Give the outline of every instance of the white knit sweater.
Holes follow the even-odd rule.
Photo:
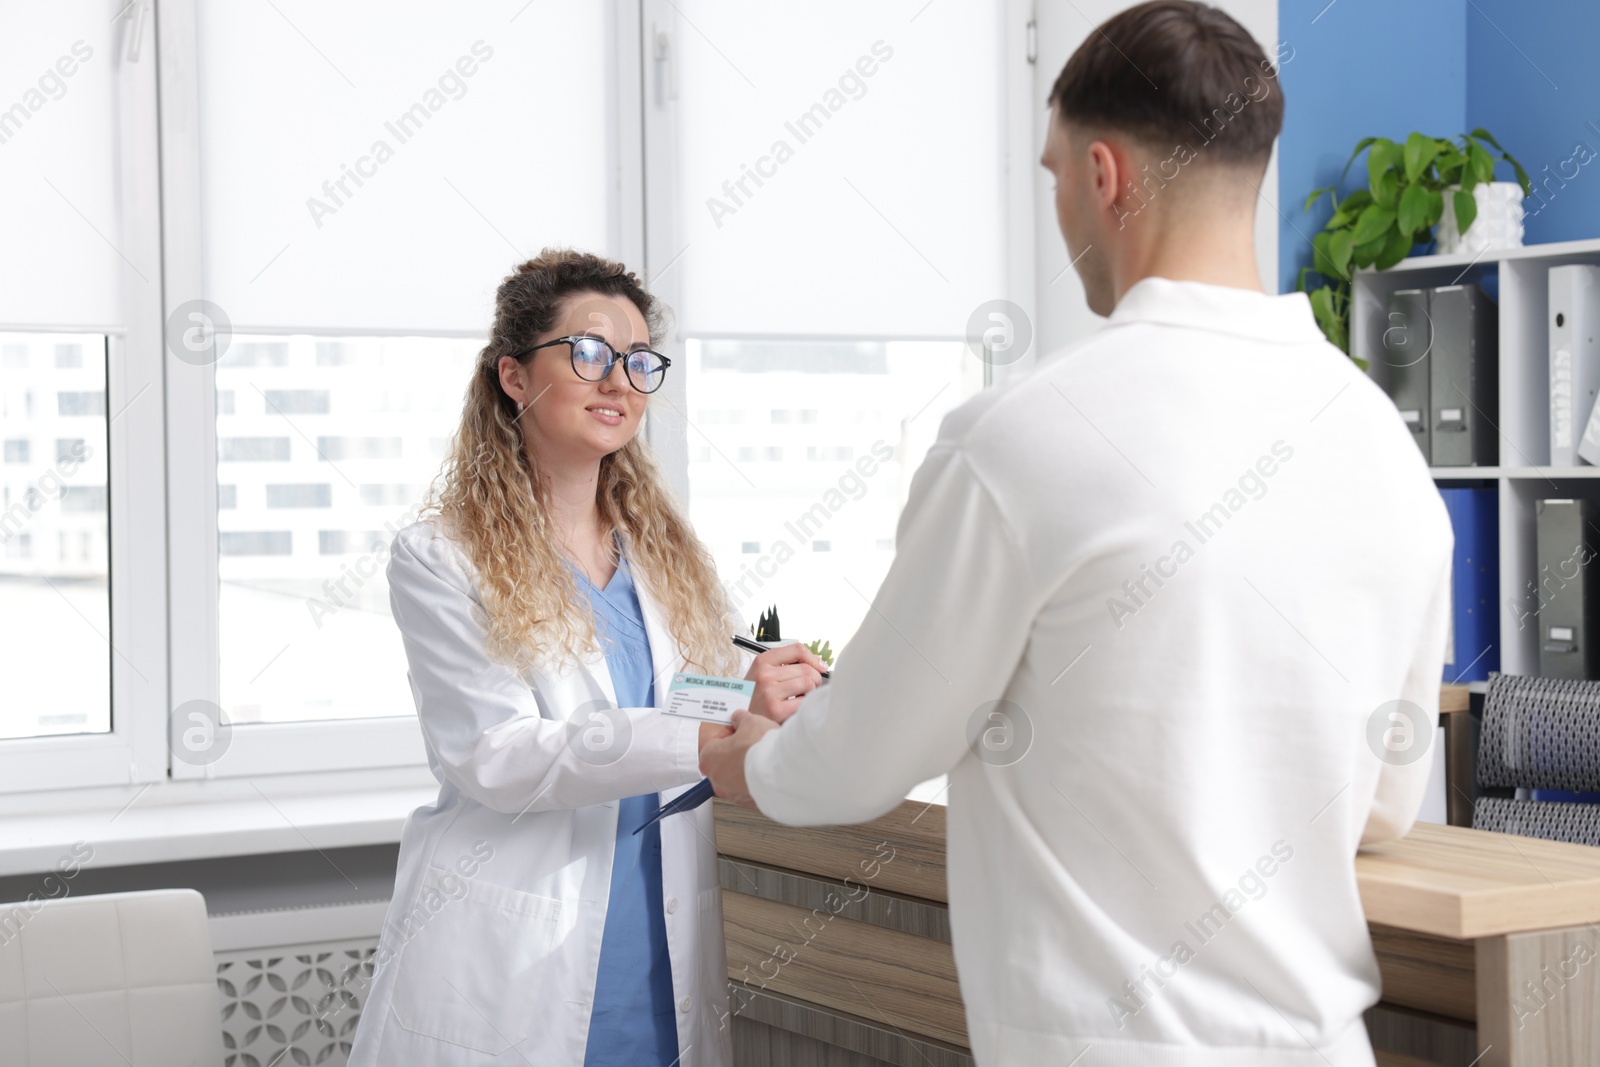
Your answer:
[[[954,944],[974,1054],[981,1065],[1369,1067],[1373,1061],[1360,1014],[1379,997],[1378,977],[1351,863],[1359,842],[1401,836],[1416,818],[1432,759],[1377,755],[1409,728],[1390,701],[1418,706],[1413,742],[1432,742],[1448,619],[1451,527],[1423,460],[1386,396],[1318,333],[1306,298],[1151,278],[1134,285],[1097,336],[1044,360],[1030,376],[952,411],[911,488],[890,573],[830,682],[749,754],[750,789],[764,813],[789,824],[859,823],[889,811],[914,784],[948,771],[949,891]]]

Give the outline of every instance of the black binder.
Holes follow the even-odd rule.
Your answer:
[[[1497,307],[1478,287],[1453,285],[1430,290],[1427,310],[1432,324],[1432,348],[1430,352],[1431,465],[1436,466],[1494,466],[1498,460],[1498,330]]]
[[[1567,679],[1596,679],[1600,660],[1596,655],[1595,609],[1596,595],[1600,590],[1600,561],[1595,560],[1591,536],[1593,508],[1586,499],[1548,499],[1536,501],[1537,592],[1540,648],[1539,675]]]
[[[1389,298],[1384,329],[1379,349],[1369,364],[1369,374],[1391,398],[1426,459],[1431,463],[1430,423],[1430,372],[1429,353],[1433,342],[1428,307],[1428,292],[1419,288],[1395,291]]]

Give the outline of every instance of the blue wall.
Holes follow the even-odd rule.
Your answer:
[[[1299,267],[1311,264],[1310,240],[1333,212],[1326,198],[1307,214],[1300,210],[1310,190],[1336,182],[1353,146],[1365,136],[1386,136],[1400,141],[1414,129],[1446,137],[1463,132],[1468,97],[1466,0],[1335,0],[1279,0],[1279,47],[1288,46],[1279,65],[1286,110],[1279,151],[1280,232],[1280,292],[1292,292]],[[1341,196],[1366,185],[1364,162],[1359,160],[1341,189]]]
[[[1280,223],[1280,289],[1291,291],[1299,268],[1312,260],[1309,242],[1332,211],[1325,201],[1308,214],[1300,208],[1310,190],[1335,182],[1353,144],[1367,135],[1402,139],[1413,130],[1449,137],[1482,125],[1523,162],[1536,184],[1549,183],[1544,202],[1528,200],[1527,243],[1600,237],[1600,5],[1593,0],[1363,0],[1279,0],[1280,42],[1291,49],[1280,69],[1287,113],[1279,150],[1279,209],[1288,219]],[[1345,193],[1365,185],[1365,170],[1359,162],[1340,191]],[[1587,165],[1572,161],[1579,141],[1597,154]],[[1510,180],[1510,169],[1502,165],[1496,177]]]
[[[1468,73],[1466,106],[1469,128],[1482,125],[1522,162],[1542,196],[1526,201],[1525,241],[1529,244],[1600,237],[1600,3],[1590,0],[1473,0],[1466,10]]]

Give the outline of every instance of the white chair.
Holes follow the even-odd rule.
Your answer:
[[[0,904],[0,1065],[14,1067],[221,1067],[223,1061],[218,993],[204,898],[191,889],[71,897],[28,904]]]

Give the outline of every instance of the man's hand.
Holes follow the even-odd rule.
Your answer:
[[[699,725],[698,746],[697,752],[703,754],[707,745],[715,741],[731,736],[734,731],[732,727],[723,725],[719,723],[704,722]]]
[[[805,695],[821,684],[821,671],[826,669],[825,663],[813,652],[798,642],[773,649],[756,656],[745,679],[755,681],[756,687],[749,710],[752,714],[764,717],[780,724],[798,709]]]
[[[749,793],[745,775],[745,760],[749,749],[770,731],[778,728],[775,722],[763,716],[742,711],[734,713],[734,730],[727,736],[703,745],[700,755],[701,773],[711,780],[716,794],[747,808],[756,809],[757,805]]]

